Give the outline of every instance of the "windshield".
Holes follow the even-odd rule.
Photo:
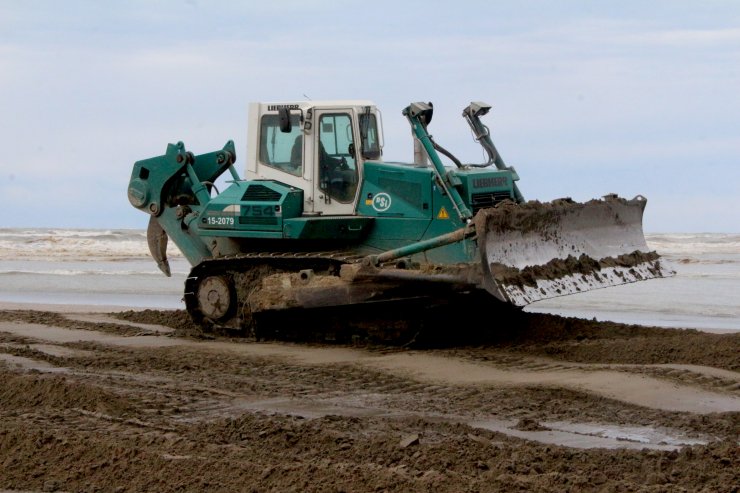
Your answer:
[[[281,170],[297,176],[302,175],[303,153],[303,136],[298,115],[291,115],[292,131],[287,133],[281,132],[278,114],[267,114],[262,116],[260,128],[260,159],[261,163]]]

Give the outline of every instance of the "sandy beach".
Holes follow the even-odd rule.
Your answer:
[[[740,333],[715,334],[693,330],[663,329],[537,314],[529,314],[524,324],[473,346],[399,347],[245,340],[198,334],[182,310],[129,309],[114,306],[32,305],[0,303],[0,372],[4,383],[0,392],[0,489],[11,491],[390,491],[394,492],[529,491],[735,491],[740,483]]]

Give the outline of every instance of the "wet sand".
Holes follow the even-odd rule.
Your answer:
[[[606,323],[536,314],[476,345],[443,344],[432,347],[259,341],[199,335],[181,310],[132,310],[122,307],[0,305],[0,479],[0,489],[15,491],[439,491],[737,491],[740,475],[740,335]]]

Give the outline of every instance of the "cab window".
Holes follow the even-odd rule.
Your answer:
[[[302,176],[303,156],[303,135],[298,115],[291,115],[291,132],[285,133],[280,131],[279,118],[277,114],[267,114],[262,116],[260,127],[260,149],[259,156],[261,164],[298,176]]]
[[[360,115],[359,121],[360,125],[360,130],[362,142],[362,155],[367,159],[379,159],[381,155],[380,141],[379,143],[376,115],[369,113],[365,113]]]
[[[357,189],[358,175],[354,146],[354,139],[352,127],[352,121],[350,115],[345,113],[322,114],[319,123],[319,147],[318,151],[319,173],[319,187],[332,198],[340,202],[348,203],[353,201]]]

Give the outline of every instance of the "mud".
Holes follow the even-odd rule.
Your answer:
[[[740,482],[740,336],[599,322],[537,314],[517,314],[465,346],[450,336],[400,347],[366,343],[258,341],[200,334],[183,311],[139,310],[82,314],[24,310],[0,310],[0,491],[221,491],[294,492],[359,491],[418,492],[571,491],[732,492]]]
[[[568,197],[546,202],[532,200],[519,204],[509,200],[501,202],[494,208],[481,209],[475,218],[477,229],[489,231],[496,233],[506,233],[512,231],[517,231],[524,235],[533,232],[547,232],[563,218],[568,215],[577,214],[585,209],[606,210],[613,206],[622,208],[635,206],[635,202],[616,196],[612,196],[602,200],[593,199],[583,203],[577,202]],[[640,204],[640,208],[645,206]]]
[[[492,263],[489,267],[492,276],[500,283],[519,287],[526,286],[537,287],[538,280],[556,280],[566,276],[593,275],[599,280],[599,272],[608,267],[619,267],[630,269],[641,264],[647,264],[652,274],[657,277],[661,269],[659,261],[659,255],[655,252],[644,252],[636,251],[630,254],[624,254],[617,257],[606,257],[596,260],[582,253],[578,258],[571,255],[563,259],[556,258],[543,265],[528,266],[523,269],[519,269],[499,263]]]

